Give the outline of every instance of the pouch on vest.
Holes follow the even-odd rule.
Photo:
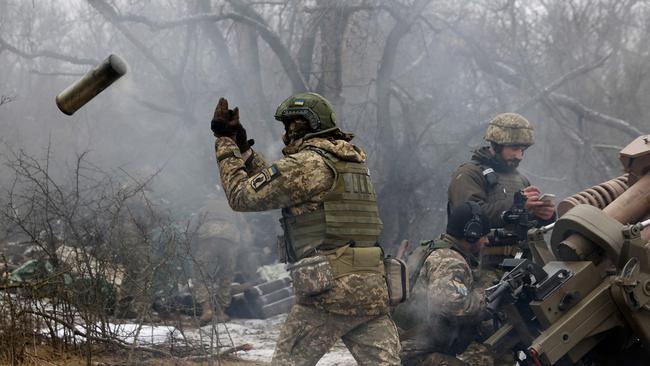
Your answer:
[[[409,280],[406,265],[404,261],[388,255],[384,260],[385,272],[389,298],[389,305],[394,306],[399,304],[407,300],[409,296]]]
[[[330,252],[327,256],[330,262],[336,277],[338,278],[351,273],[373,273],[384,274],[384,267],[382,261],[382,251],[380,247],[350,247],[349,245]]]
[[[287,265],[287,269],[293,282],[294,293],[299,296],[303,297],[314,296],[325,292],[331,289],[334,284],[334,272],[327,257],[323,255],[308,257],[294,263]]]

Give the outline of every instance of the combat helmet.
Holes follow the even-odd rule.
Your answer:
[[[517,145],[530,146],[534,144],[534,139],[533,128],[529,121],[524,117],[516,113],[503,113],[494,117],[489,123],[485,136],[485,140],[489,141],[496,144],[506,146]]]
[[[336,121],[336,116],[332,104],[325,98],[319,94],[311,92],[306,92],[293,95],[284,100],[278,107],[274,116],[276,120],[281,121],[290,120],[297,117],[301,117],[308,121],[314,133],[325,133],[337,130]]]

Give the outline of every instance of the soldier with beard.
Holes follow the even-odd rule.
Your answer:
[[[504,113],[496,116],[490,122],[484,139],[489,142],[489,146],[482,147],[475,151],[470,161],[461,165],[453,175],[448,190],[448,207],[454,207],[466,201],[474,201],[478,203],[489,219],[491,228],[499,228],[504,226],[501,214],[505,211],[511,209],[514,203],[514,193],[522,190],[526,198],[525,208],[532,214],[531,218],[537,220],[539,226],[553,222],[555,218],[555,210],[554,203],[549,200],[539,200],[541,193],[539,188],[530,184],[529,180],[518,172],[517,167],[522,160],[528,147],[534,144],[533,127],[523,116],[515,113]],[[514,249],[505,247],[500,249],[506,252]]]
[[[376,244],[383,225],[378,215],[375,192],[365,162],[367,154],[350,142],[353,136],[343,132],[336,126],[336,116],[329,101],[315,93],[300,93],[288,98],[278,107],[275,116],[285,127],[283,157],[269,166],[258,153],[250,149],[251,142],[239,121],[238,109],[230,110],[226,99],[220,98],[211,126],[216,138],[216,155],[222,184],[230,205],[235,211],[259,211],[282,209],[283,242],[279,253],[290,265],[296,299],[280,334],[273,357],[272,365],[314,365],[340,338],[360,365],[399,365],[399,340],[396,328],[388,313],[388,297],[381,250]]]
[[[498,115],[491,120],[486,131],[485,139],[490,144],[475,151],[470,161],[461,165],[453,175],[448,190],[448,208],[455,207],[467,201],[477,202],[488,219],[490,228],[501,228],[505,225],[501,214],[514,206],[514,194],[521,190],[526,198],[525,207],[531,215],[528,217],[537,221],[538,226],[546,225],[554,221],[556,217],[554,203],[550,200],[540,200],[541,193],[539,188],[530,184],[529,180],[518,172],[517,167],[524,157],[526,149],[534,144],[533,128],[527,119],[517,113],[504,113]],[[484,284],[483,288],[490,286],[492,282],[498,280],[502,274],[497,266],[504,258],[513,256],[521,249],[517,246],[487,246],[482,247],[479,257],[479,271]],[[472,343],[460,358],[467,360],[482,358],[489,353],[483,345]],[[512,364],[510,355],[499,355],[498,359],[508,360],[501,364]]]
[[[503,227],[504,223],[501,217],[502,212],[511,209],[515,192],[522,190],[527,198],[525,207],[531,212],[541,225],[552,222],[555,216],[554,202],[546,200],[539,200],[540,192],[539,188],[530,184],[529,180],[518,172],[517,167],[524,157],[526,149],[534,144],[533,126],[522,116],[515,113],[504,113],[496,116],[490,122],[484,139],[491,144],[475,151],[470,161],[461,165],[453,175],[448,190],[448,207],[454,207],[466,201],[473,201],[478,202],[489,219],[491,228]]]

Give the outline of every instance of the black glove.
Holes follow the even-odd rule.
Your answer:
[[[245,129],[240,123],[239,126],[235,134],[234,139],[239,149],[242,153],[248,150],[253,146],[255,142],[254,139],[247,139],[247,134]]]
[[[236,143],[241,152],[245,152],[254,144],[254,140],[248,140],[247,137],[246,131],[239,121],[239,110],[237,106],[232,110],[228,109],[228,101],[222,97],[218,101],[211,124],[211,129],[216,137],[231,137]]]

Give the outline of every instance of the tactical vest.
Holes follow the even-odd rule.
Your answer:
[[[453,246],[446,241],[441,239],[437,239],[435,240],[425,241],[409,255],[407,263],[407,271],[410,275],[409,279],[410,289],[412,291],[418,278],[425,261],[432,252],[437,249],[450,248]]]
[[[292,215],[288,209],[283,209],[281,223],[284,230],[285,243],[290,253],[290,260],[297,260],[311,255],[319,251],[336,249],[348,245],[355,247],[375,247],[383,226],[380,219],[376,202],[376,194],[370,178],[369,171],[364,163],[351,162],[339,159],[328,152],[321,149],[310,147],[309,149],[318,153],[323,157],[326,164],[335,172],[335,185],[325,197],[322,205],[317,210],[298,215]]]
[[[472,163],[479,167],[485,181],[485,190],[487,198],[487,203],[496,203],[497,201],[506,200],[511,203],[514,199],[514,193],[521,190],[530,185],[530,182],[524,177],[517,172],[510,172],[508,173],[496,171],[488,165],[487,165],[473,161]]]
[[[491,184],[485,173],[489,166],[477,164],[482,170],[486,183],[485,189],[486,191],[486,203],[491,204],[497,204],[500,202],[508,202],[510,206],[514,201],[515,192],[522,190],[531,184],[524,176],[516,172],[505,173],[493,171],[492,173],[494,182]],[[483,267],[496,267],[503,259],[503,257],[511,257],[521,250],[517,245],[509,245],[495,247],[487,246],[483,248],[481,254],[483,258],[482,263]],[[510,207],[505,207],[503,208],[510,209]]]
[[[417,293],[413,292],[421,271],[424,266],[426,259],[436,250],[446,248],[453,248],[453,244],[441,237],[433,240],[423,241],[408,255],[407,262],[407,271],[409,274],[409,281],[411,297],[404,303],[398,305],[395,309],[393,316],[397,325],[408,332],[413,328],[423,326],[428,318],[428,315],[423,313],[422,309],[426,307],[426,298]],[[429,340],[435,339],[439,341],[433,343],[444,343],[447,348],[455,338],[450,336],[451,329],[445,335],[446,340],[442,341],[441,337],[435,336],[426,338]],[[443,325],[437,323],[437,327]]]

